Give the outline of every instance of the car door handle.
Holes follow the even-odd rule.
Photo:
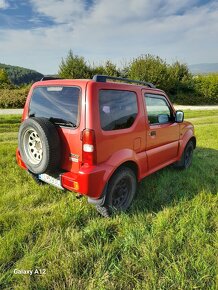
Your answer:
[[[156,136],[156,131],[150,131],[149,134],[149,136]]]

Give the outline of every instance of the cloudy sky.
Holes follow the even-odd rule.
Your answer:
[[[44,74],[57,73],[61,59],[67,55],[68,51],[72,49],[74,53],[84,57],[91,62],[98,64],[106,59],[110,59],[120,65],[124,62],[143,54],[150,53],[161,57],[169,62],[177,60],[188,63],[188,64],[218,62],[218,0],[212,0],[122,0],[14,0],[0,0],[0,63],[22,66],[34,69]]]

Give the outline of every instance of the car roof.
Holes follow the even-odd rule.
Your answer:
[[[109,79],[109,81],[107,81],[103,82],[92,79],[68,79],[54,78],[50,78],[52,79],[47,79],[36,82],[33,84],[33,88],[39,86],[49,86],[56,85],[71,86],[69,85],[79,86],[83,87],[87,85],[87,83],[97,83],[115,85],[113,86],[117,88],[120,87],[132,90],[133,89],[145,89],[151,91],[163,92],[163,91],[155,87],[150,87],[143,84],[139,82],[139,84],[135,83],[129,83],[125,82],[125,79],[120,78],[124,81],[120,82],[118,77],[118,81],[113,81],[113,79]]]

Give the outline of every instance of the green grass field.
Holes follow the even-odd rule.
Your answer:
[[[177,171],[170,167],[162,170],[148,177],[141,182],[136,199],[130,211],[107,219],[100,217],[93,207],[87,203],[86,198],[77,200],[72,193],[59,190],[47,185],[39,187],[25,172],[16,165],[15,153],[20,116],[0,116],[0,156],[1,180],[0,203],[0,289],[119,289],[182,289],[216,289],[216,229],[218,200],[217,196],[218,182],[218,111],[194,112],[189,112],[185,115],[195,124],[197,139],[197,148],[194,153],[194,157],[192,167],[186,171]],[[15,269],[35,270],[46,269],[46,274],[23,275],[14,273]]]

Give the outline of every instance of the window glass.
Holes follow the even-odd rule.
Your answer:
[[[169,106],[166,100],[163,96],[157,95],[145,94],[145,100],[148,117],[148,120],[150,124],[167,123],[171,121],[173,117]]]
[[[43,87],[38,87],[34,89],[31,99],[29,109],[29,117],[43,117],[47,118],[54,123],[58,125],[68,126],[73,127],[77,127],[79,124],[79,103],[80,89],[77,87],[50,86],[49,86]]]
[[[135,120],[137,113],[138,113],[137,100],[136,94],[134,92],[117,90],[100,90],[99,97],[100,120],[102,129],[107,131],[112,130],[124,129],[131,127]]]

